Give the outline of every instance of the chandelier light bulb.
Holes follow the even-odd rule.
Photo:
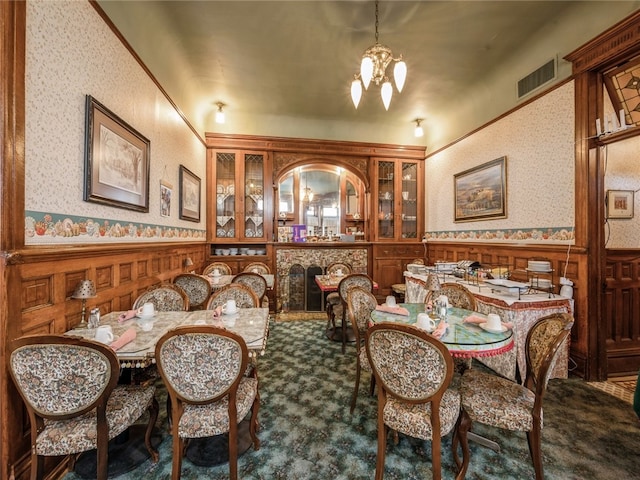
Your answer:
[[[373,76],[373,72],[374,68],[373,60],[368,56],[364,56],[362,59],[360,73],[362,81],[364,85],[365,90],[367,90]]]
[[[381,96],[386,110],[388,110],[392,96],[393,92],[393,88],[389,80],[385,80],[381,88]]]
[[[406,78],[407,70],[406,63],[401,60],[395,64],[394,69],[394,78],[397,90],[400,92],[402,91]]]
[[[351,97],[355,107],[357,109],[362,96],[362,85],[361,81],[357,78],[356,78],[352,81],[351,90]]]
[[[422,119],[417,119],[413,121],[417,122],[416,123],[416,126],[414,132],[415,137],[423,137],[424,135],[424,131],[422,125],[421,127],[421,123]]]
[[[223,107],[225,106],[222,102],[219,102],[215,105],[217,105],[218,109],[215,115],[215,122],[219,124],[224,124],[226,120],[225,118],[225,114],[223,111]]]

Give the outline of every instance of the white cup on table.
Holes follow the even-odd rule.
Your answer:
[[[223,307],[223,313],[225,314],[232,315],[236,313],[237,313],[237,305],[235,300],[231,299],[226,302],[226,303]]]
[[[499,330],[502,328],[502,324],[501,319],[499,315],[494,313],[489,313],[487,317],[486,327],[491,330]]]
[[[433,319],[426,313],[419,313],[417,316],[416,326],[419,328],[424,330],[430,333],[434,331],[436,327],[436,323],[434,319]]]
[[[390,295],[386,297],[386,306],[391,307],[396,307],[396,300],[395,296],[391,295]]]
[[[95,340],[101,343],[108,344],[114,340],[114,336],[112,331],[112,327],[109,325],[101,325],[96,328]]]
[[[143,304],[143,306],[139,308],[137,313],[139,316],[146,317],[150,317],[154,315],[155,313],[155,308],[153,303],[149,302]]]

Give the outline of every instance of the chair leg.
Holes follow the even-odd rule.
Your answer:
[[[360,362],[359,358],[357,358],[356,365],[356,374],[354,390],[352,396],[350,409],[350,413],[353,414],[356,404],[359,388],[361,368],[360,366]]]
[[[259,395],[256,395],[252,408],[252,413],[250,421],[250,433],[252,440],[254,448],[256,451],[260,449],[260,441],[257,436],[258,422],[258,413],[260,402]]]
[[[380,420],[378,423],[378,448],[376,466],[375,480],[383,480],[385,459],[386,447],[387,427]]]
[[[342,334],[342,353],[344,354],[346,350],[346,340],[347,332],[346,311],[346,306],[343,305],[342,326],[341,324]]]
[[[535,472],[535,480],[544,480],[541,445],[541,428],[539,424],[534,422],[534,426],[532,430],[527,433],[528,444]]]
[[[372,372],[371,376],[370,385],[370,395],[373,396],[374,394],[376,384],[375,379],[375,377]]]
[[[180,438],[177,432],[177,426],[173,434],[172,469],[172,480],[180,480],[181,474],[181,468],[182,458],[184,453],[183,451],[185,447],[184,443],[184,439]]]
[[[438,432],[434,432],[432,439],[432,472],[433,480],[441,480],[442,476],[441,469],[441,438],[440,433],[438,428]]]
[[[229,476],[230,480],[237,480],[237,467],[238,445],[238,437],[237,433],[238,427],[237,422],[235,418],[231,419],[228,437],[229,451]]]
[[[36,447],[32,448],[31,461],[31,473],[30,480],[38,480],[41,478],[44,466],[44,457],[40,456],[35,453],[35,448]]]
[[[457,466],[458,471],[456,476],[456,480],[464,480],[470,459],[470,454],[468,444],[468,432],[471,431],[472,425],[472,420],[466,411],[462,409],[458,420],[458,424],[454,432],[454,438],[451,443],[455,446],[453,452],[454,459]],[[462,463],[461,464],[457,452],[457,444],[459,440],[463,453]]]
[[[156,423],[158,417],[159,411],[159,405],[157,400],[154,395],[148,408],[150,416],[149,420],[145,434],[145,445],[154,463],[157,463],[159,459],[159,455],[157,450],[153,446],[151,440],[152,433]]]

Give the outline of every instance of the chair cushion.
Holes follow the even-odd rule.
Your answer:
[[[179,436],[182,438],[195,438],[213,436],[221,434],[229,431],[228,395],[221,400],[210,404],[202,405],[184,404],[184,411],[179,423]],[[250,410],[255,399],[258,393],[258,379],[251,377],[243,377],[238,387],[236,399],[237,409],[237,417],[238,423],[245,417]]]
[[[505,429],[519,431],[530,431],[534,425],[531,413],[535,402],[535,394],[530,390],[516,383],[495,375],[485,373],[472,369],[465,372],[461,380],[460,390],[462,398],[462,405],[473,421]],[[542,411],[541,413],[541,426],[542,424]]]
[[[432,439],[432,426],[430,421],[431,409],[431,403],[413,404],[406,403],[389,396],[385,405],[383,416],[385,424],[391,428],[409,436],[426,440]],[[458,418],[460,407],[460,395],[456,390],[447,389],[443,395],[440,407],[441,436],[445,436],[453,429]]]
[[[393,284],[391,287],[392,289],[395,293],[402,294],[406,293],[406,284],[402,283],[403,284]]]
[[[38,455],[51,456],[67,455],[90,450],[97,448],[97,434],[96,411],[94,410],[81,416],[66,420],[45,420],[45,428],[38,436],[36,443],[36,450]],[[107,403],[106,417],[109,430],[109,440],[121,433],[141,417],[151,402],[155,392],[155,386],[142,386],[118,385],[111,394]]]

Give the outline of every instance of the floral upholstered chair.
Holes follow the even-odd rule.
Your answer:
[[[525,384],[521,385],[499,376],[472,369],[465,372],[461,379],[460,388],[462,399],[462,411],[452,444],[454,457],[459,470],[456,479],[464,479],[469,461],[469,454],[467,434],[472,429],[472,421],[508,430],[527,432],[528,444],[537,480],[544,479],[541,448],[541,439],[543,423],[543,412],[542,407],[549,377],[561,346],[569,335],[574,322],[573,317],[565,313],[555,313],[541,318],[532,326],[527,335],[525,346],[527,363]],[[462,446],[463,459],[461,464],[457,452],[458,442]]]
[[[424,331],[410,325],[390,322],[383,322],[372,326],[367,330],[365,343],[367,355],[374,375],[378,390],[378,448],[375,480],[383,480],[386,446],[388,429],[413,437],[431,441],[431,452],[433,479],[441,480],[441,437],[446,435],[454,429],[460,411],[460,395],[449,387],[453,373],[453,361],[451,355],[444,344]]]
[[[356,372],[355,385],[351,401],[350,412],[352,415],[356,404],[359,388],[361,370],[372,373],[364,346],[365,334],[371,323],[371,312],[377,307],[377,301],[375,297],[369,290],[358,287],[352,287],[347,294],[347,315],[351,322],[355,337],[356,355]],[[371,374],[370,393],[373,394],[375,383],[373,375]]]
[[[341,304],[341,300],[338,292],[332,292],[327,295],[326,300],[326,311],[328,318],[328,322],[333,323],[334,326],[333,319],[333,308],[337,305]],[[351,266],[343,262],[334,262],[327,266],[326,271],[326,275],[334,275],[341,273],[344,275],[348,275],[352,273]],[[326,326],[329,327],[329,324]]]
[[[428,295],[425,299],[425,303],[441,295],[446,295],[451,306],[461,308],[472,311],[476,311],[476,300],[472,293],[465,287],[457,283],[449,282],[440,285],[440,291],[429,292],[433,295]]]
[[[196,274],[188,273],[184,273],[175,277],[174,284],[183,289],[189,298],[190,310],[199,310],[204,307],[211,293],[211,286],[208,280],[204,277]]]
[[[131,426],[149,409],[150,415],[145,437],[145,444],[155,463],[159,455],[151,443],[151,433],[156,421],[159,409],[154,386],[117,385],[120,369],[118,360],[114,351],[106,345],[72,336],[56,335],[35,335],[20,338],[12,342],[9,363],[9,369],[14,382],[24,402],[29,416],[31,432],[31,479],[43,478],[44,456],[64,456],[97,449],[97,480],[106,480],[108,473],[108,442]]]
[[[260,301],[263,308],[269,308],[269,300],[266,294],[267,290],[267,284],[265,279],[259,274],[251,272],[243,272],[233,277],[232,283],[242,284],[248,286],[256,295]]]
[[[249,272],[261,274],[268,274],[272,273],[268,265],[262,262],[252,262],[245,266],[245,267],[243,271],[245,272]]]
[[[223,262],[213,262],[205,267],[202,274],[204,275],[208,275],[213,273],[216,268],[221,275],[232,275],[232,271],[231,267],[227,264]]]
[[[189,298],[183,289],[175,285],[169,284],[162,284],[143,293],[135,300],[132,309],[137,309],[146,303],[153,303],[156,311],[188,311],[190,307]]]
[[[341,324],[342,342],[342,353],[345,353],[346,348],[347,328],[347,320],[346,316],[347,304],[347,293],[350,288],[358,286],[371,292],[373,289],[373,281],[368,275],[359,273],[353,273],[346,276],[339,282],[337,290],[340,299],[340,303],[334,306],[328,321],[331,323],[335,337],[336,327],[336,319],[340,319]]]
[[[228,300],[235,300],[238,308],[255,308],[260,306],[260,301],[251,288],[246,285],[236,283],[232,283],[214,292],[210,297],[206,307],[207,310],[214,310],[218,307],[224,306]]]
[[[237,480],[238,425],[251,411],[250,434],[255,450],[260,449],[260,442],[256,434],[259,405],[258,381],[256,376],[244,376],[248,366],[248,350],[242,337],[227,330],[211,326],[184,326],[168,332],[157,343],[155,356],[160,374],[166,386],[173,405],[171,427],[173,441],[172,479],[180,478],[185,439],[207,437],[228,433],[230,479]]]

